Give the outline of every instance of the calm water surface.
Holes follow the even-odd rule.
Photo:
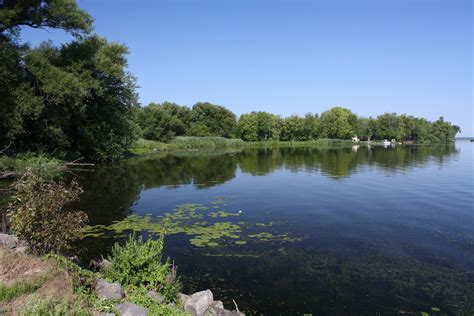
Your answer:
[[[458,142],[452,146],[428,147],[399,147],[391,148],[358,146],[331,149],[297,148],[264,148],[227,151],[171,153],[134,158],[97,168],[95,172],[81,174],[85,192],[80,207],[87,210],[92,224],[110,225],[116,221],[132,220],[145,237],[153,237],[152,223],[168,218],[177,221],[166,238],[166,254],[178,264],[185,293],[210,288],[230,309],[233,298],[247,314],[286,315],[310,313],[314,315],[420,314],[422,313],[473,315],[474,306],[474,143]],[[107,254],[113,242],[123,239],[122,235],[109,230],[105,237],[88,237],[83,245],[84,258]]]

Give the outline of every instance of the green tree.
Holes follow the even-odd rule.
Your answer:
[[[92,30],[92,24],[93,20],[90,15],[78,7],[75,0],[5,0],[3,6],[0,6],[0,33],[9,33],[13,35],[18,35],[21,27],[42,28],[49,28],[62,29],[74,35],[78,35],[88,33]]]
[[[375,133],[377,129],[377,122],[371,117],[367,118],[363,118],[361,117],[357,119],[356,128],[356,133],[359,138],[363,140],[371,141],[371,140]]]
[[[156,140],[165,142],[170,140],[173,136],[181,136],[186,135],[188,128],[189,115],[190,110],[186,107],[180,106],[173,103],[166,102],[161,104],[152,103],[142,109],[137,117],[137,121],[141,128],[141,134],[146,139]]]
[[[237,128],[239,136],[242,140],[247,141],[258,141],[258,114],[255,112],[250,112],[252,113],[243,114],[239,117]]]
[[[205,102],[207,103],[196,103],[192,108],[190,115],[190,121],[191,125],[188,134],[190,136],[220,136],[229,138],[233,136],[237,126],[235,114],[230,111],[223,106],[215,105]]]
[[[25,76],[15,92],[15,110],[21,118],[21,132],[14,136],[16,145],[19,150],[39,150],[72,152],[94,160],[106,160],[119,158],[135,137],[130,108],[136,106],[135,80],[125,69],[127,62],[125,56],[128,48],[116,43],[110,43],[96,35],[74,41],[59,48],[54,47],[49,43],[44,43],[35,49],[27,50],[23,60]]]
[[[357,116],[348,109],[340,107],[335,107],[331,109],[322,113],[320,120],[320,136],[323,138],[348,139],[354,135]]]

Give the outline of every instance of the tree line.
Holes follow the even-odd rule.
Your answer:
[[[109,160],[119,158],[138,137],[165,142],[176,136],[219,136],[229,138],[240,138],[246,141],[278,140],[285,141],[304,141],[322,138],[334,138],[347,139],[356,135],[363,140],[384,139],[411,140],[422,143],[451,142],[460,128],[441,119],[434,122],[410,116],[387,113],[375,118],[361,118],[345,108],[335,107],[318,115],[292,116],[284,118],[267,112],[253,112],[237,116],[225,107],[208,103],[198,103],[190,108],[167,102],[161,104],[153,103],[141,108],[138,102],[135,77],[127,70],[127,49],[124,45],[109,41],[92,32],[93,18],[86,12],[78,8],[75,0],[4,0],[0,7],[0,149],[18,153],[27,151],[63,154],[95,160]],[[47,41],[34,48],[21,41],[20,32],[23,27],[54,29],[62,29],[73,36],[73,41],[57,46]]]
[[[306,141],[324,138],[339,139],[350,139],[357,136],[360,140],[369,141],[373,140],[394,139],[398,141],[411,141],[419,143],[444,143],[453,141],[456,134],[460,131],[459,127],[445,121],[442,116],[434,122],[404,114],[386,113],[374,118],[367,118],[358,116],[348,109],[340,107],[331,108],[320,115],[309,113],[304,116],[293,115],[288,117],[284,117],[266,112],[254,112],[243,114],[238,118],[234,113],[224,107],[207,103],[197,103],[191,108],[173,103],[165,102],[161,104],[152,103],[147,106],[135,109],[135,121],[139,129],[139,133],[142,138],[166,142],[176,136],[219,136],[229,138],[240,138],[245,141],[263,141],[267,140],[286,141]]]

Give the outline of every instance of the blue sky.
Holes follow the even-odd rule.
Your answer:
[[[120,42],[130,47],[129,69],[137,77],[141,103],[169,101],[190,106],[199,101],[205,101],[226,106],[238,115],[254,110],[262,110],[285,116],[310,112],[320,113],[333,106],[345,106],[362,116],[374,116],[387,112],[406,113],[434,120],[440,116],[460,126],[463,131],[462,136],[474,135],[473,92],[472,72],[473,8],[470,0],[357,0],[335,1],[197,0],[154,1],[150,0],[78,0],[79,5],[93,15],[95,31],[110,40]],[[58,43],[68,39],[61,31],[25,30],[22,34],[24,39],[34,44],[49,38]]]

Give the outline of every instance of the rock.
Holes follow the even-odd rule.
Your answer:
[[[93,259],[89,261],[89,266],[88,264],[89,269],[96,271],[106,269],[104,268],[110,267],[112,263],[106,259],[96,260]]]
[[[103,279],[98,279],[96,284],[95,291],[98,297],[102,299],[121,299],[125,296],[122,288],[120,284],[118,283],[110,283]]]
[[[148,309],[134,304],[128,303],[122,303],[124,304],[120,304],[116,305],[116,308],[122,316],[144,316],[148,315],[149,311]]]
[[[191,295],[189,299],[185,301],[184,307],[185,311],[189,313],[194,316],[203,316],[206,311],[209,307],[213,301],[213,293],[209,290],[197,292]]]
[[[2,245],[10,249],[16,248],[19,242],[18,238],[16,236],[2,233],[0,233],[0,245]]]
[[[220,308],[224,309],[224,306],[222,301],[215,301],[213,302],[212,302],[209,308]]]
[[[209,307],[206,311],[204,315],[205,316],[244,316],[246,315],[238,311],[233,310],[233,311],[225,309],[223,303],[220,301],[215,301],[211,303]]]
[[[107,313],[95,311],[91,314],[94,316],[115,316],[115,314],[113,313]]]
[[[176,304],[173,302],[172,302],[168,304],[169,307],[174,308],[176,307]]]
[[[161,304],[162,303],[164,302],[165,298],[161,294],[151,290],[145,295],[148,297],[152,299],[156,302]]]
[[[184,305],[189,298],[190,300],[190,296],[187,295],[182,293],[178,293],[177,296],[177,301],[181,303],[184,307]]]
[[[28,248],[26,244],[21,242],[15,247],[14,251],[17,253],[26,253],[28,250]]]

